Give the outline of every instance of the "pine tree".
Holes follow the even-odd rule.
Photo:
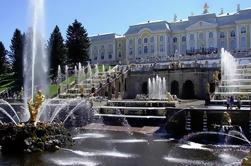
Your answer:
[[[71,24],[73,25],[69,25],[67,31],[67,38],[66,42],[67,50],[67,54],[69,62],[70,63],[73,65],[77,65],[78,61],[79,62],[83,63],[89,60],[88,50],[90,45],[87,32],[85,28],[83,27],[81,23],[76,20]]]
[[[12,63],[12,67],[14,74],[15,84],[16,90],[20,90],[23,85],[23,58],[24,40],[24,36],[22,35],[20,30],[16,29],[13,35],[11,42],[10,50],[11,50]]]
[[[61,34],[60,30],[58,26],[56,26],[53,31],[50,37],[48,44],[50,56],[50,73],[52,78],[54,78],[58,75],[57,74],[58,65],[65,65],[66,61],[65,50],[64,40]]]
[[[6,71],[6,65],[7,61],[6,58],[7,54],[7,50],[5,49],[4,45],[0,40],[0,74],[4,74]]]

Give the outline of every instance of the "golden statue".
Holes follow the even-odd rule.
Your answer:
[[[29,113],[30,111],[30,117],[29,122],[34,123],[32,124],[36,125],[36,121],[37,115],[39,111],[40,106],[41,106],[45,99],[45,96],[43,95],[41,90],[38,90],[36,95],[35,96],[34,100],[31,98],[28,103]]]
[[[223,115],[222,121],[222,125],[231,125],[231,123],[232,121],[230,116],[228,112],[224,112]]]

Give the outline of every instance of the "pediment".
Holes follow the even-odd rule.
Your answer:
[[[186,28],[186,30],[196,30],[201,29],[214,28],[218,25],[216,24],[214,24],[203,21],[199,21],[197,22],[194,24],[193,24]]]

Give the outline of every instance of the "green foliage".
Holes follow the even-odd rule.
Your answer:
[[[66,42],[67,50],[67,54],[70,65],[71,64],[74,66],[78,64],[79,62],[83,63],[89,60],[88,50],[90,45],[87,32],[85,28],[83,27],[81,23],[76,20],[75,20],[71,26],[70,24],[67,30],[67,38]]]
[[[20,30],[16,29],[13,35],[11,42],[11,47],[10,45],[11,53],[12,67],[14,74],[15,84],[16,90],[20,90],[23,85],[23,59],[24,41],[24,36],[22,35]]]
[[[65,49],[64,40],[61,34],[60,30],[58,26],[56,26],[51,35],[49,41],[48,45],[49,45],[50,63],[50,73],[52,78],[55,78],[57,75],[58,64],[62,66],[66,64],[66,60]]]
[[[0,40],[0,74],[2,74],[6,72],[6,65],[7,59],[6,61],[7,51],[4,46],[2,42]]]

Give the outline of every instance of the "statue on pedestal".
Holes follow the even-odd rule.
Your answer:
[[[29,122],[34,124],[35,125],[36,125],[36,121],[40,106],[41,106],[45,99],[45,96],[43,95],[41,90],[38,90],[36,95],[34,99],[32,98],[29,100],[28,105],[29,110],[30,114],[30,117]]]

